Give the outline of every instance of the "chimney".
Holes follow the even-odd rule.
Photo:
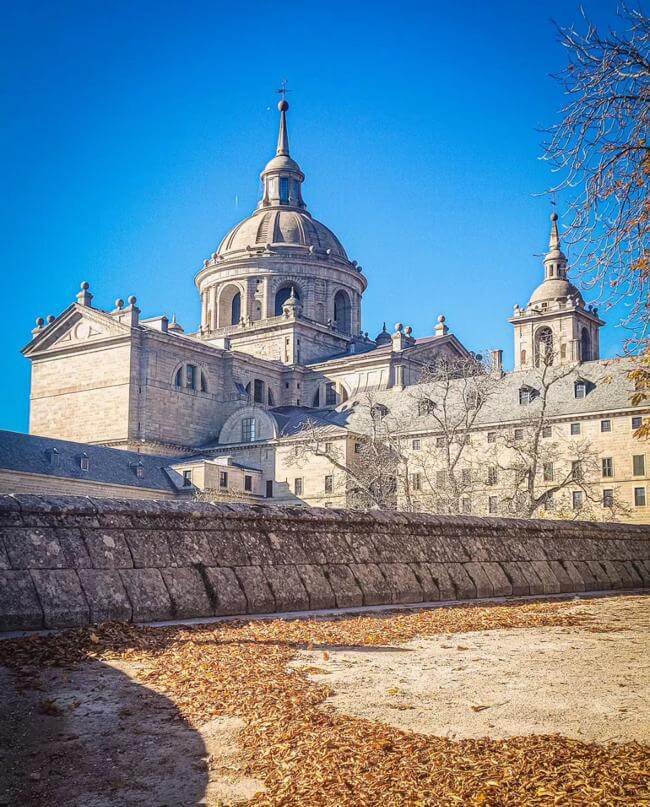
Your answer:
[[[491,363],[493,372],[500,375],[503,371],[503,353],[502,349],[495,349],[491,351]]]

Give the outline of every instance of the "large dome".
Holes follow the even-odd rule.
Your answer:
[[[237,225],[226,235],[219,246],[217,251],[220,256],[227,257],[229,253],[244,251],[248,248],[258,248],[268,244],[277,245],[312,247],[318,250],[329,250],[331,255],[348,260],[346,253],[338,239],[326,226],[314,219],[306,211],[277,209],[260,209]]]
[[[577,297],[580,303],[584,305],[582,296],[578,289],[565,278],[551,278],[543,281],[533,293],[530,299],[529,305],[533,305],[538,303],[555,301],[565,299],[571,296]]]

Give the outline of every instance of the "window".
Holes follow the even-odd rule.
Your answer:
[[[490,443],[495,443],[496,441],[496,432],[492,431],[487,433],[487,442]]]
[[[351,332],[351,305],[350,298],[345,291],[340,290],[335,294],[334,301],[334,323],[338,331],[348,334]]]
[[[553,336],[550,328],[545,327],[538,330],[535,336],[536,350],[535,360],[536,366],[547,366],[553,364]]]
[[[592,360],[591,349],[591,341],[589,333],[587,328],[582,328],[581,337],[581,360],[585,362]]]
[[[219,476],[219,487],[222,489],[228,489],[228,472],[220,471]]]
[[[645,455],[635,455],[632,457],[633,463],[633,476],[643,476],[645,473]]]
[[[495,496],[490,496],[488,500],[488,511],[490,514],[494,514],[498,513],[498,498]]]
[[[441,436],[436,438],[436,447],[440,448],[445,447],[446,443],[445,438]]]
[[[354,453],[356,454],[360,454],[362,449],[362,444],[357,442],[354,445]]]
[[[645,487],[635,487],[634,490],[634,504],[638,507],[642,507],[646,506],[646,491]]]
[[[526,364],[527,356],[526,350],[524,348],[520,353],[520,362],[522,366]]]
[[[461,507],[463,514],[467,514],[471,513],[471,499],[468,497],[462,497],[461,502]]]
[[[334,383],[327,383],[325,390],[325,406],[335,406],[337,402],[337,397],[335,385]],[[371,415],[374,417],[372,414],[372,407],[371,410]]]
[[[573,436],[580,435],[581,433],[581,424],[575,422],[570,424],[570,434]]]
[[[83,471],[89,471],[89,458],[87,454],[83,453],[80,458],[80,469]]]
[[[521,428],[515,428],[514,431],[514,439],[518,441],[523,439],[524,435],[524,430]]]
[[[436,471],[436,485],[439,487],[445,487],[447,482],[447,474],[446,470]]]
[[[602,506],[605,508],[612,508],[614,504],[614,493],[613,489],[604,489],[602,495]]]
[[[633,416],[631,419],[631,426],[633,430],[636,430],[642,427],[643,419],[641,416]]]
[[[421,474],[416,472],[411,475],[411,486],[414,491],[421,491]]]
[[[574,385],[574,397],[577,399],[582,399],[586,397],[587,391],[587,387],[586,382],[582,381],[576,381]]]
[[[207,385],[207,381],[205,373],[201,370],[200,377],[200,388],[201,392],[206,393],[208,390]]]
[[[385,405],[381,404],[376,404],[370,407],[370,414],[373,420],[380,419],[388,415],[389,411]]]
[[[467,396],[467,407],[470,409],[477,409],[481,403],[481,396],[477,390],[470,390]]]
[[[324,489],[325,493],[333,493],[333,475],[326,475],[324,478]]]
[[[132,463],[131,466],[133,471],[137,478],[144,478],[144,466],[141,460],[136,463]]]
[[[303,478],[295,478],[294,483],[294,492],[297,497],[303,494]]]
[[[548,511],[552,511],[554,508],[554,498],[552,492],[547,492],[544,497],[544,500],[543,504],[544,510]]]
[[[324,447],[325,452],[328,454],[332,454],[333,450],[333,443],[331,442],[325,442]]]
[[[183,476],[183,484],[186,488],[192,485],[192,470],[187,469],[189,470],[183,470],[182,474]]]
[[[464,469],[461,469],[461,475],[462,483],[467,484],[471,483],[471,474],[470,469],[466,468],[462,468]]]
[[[273,496],[273,480],[267,480],[266,483],[266,498],[272,498]]]
[[[498,470],[496,466],[489,466],[487,470],[487,484],[492,486],[497,484],[498,476]]]
[[[611,432],[611,420],[607,419],[605,419],[600,421],[600,428],[601,432]]]
[[[252,442],[256,440],[256,418],[248,417],[242,419],[242,423],[241,427],[242,431],[242,442]]]
[[[287,204],[289,201],[289,177],[280,177],[280,204]]]
[[[542,438],[548,438],[552,437],[552,427],[549,425],[542,427],[542,431],[541,434]]]
[[[195,389],[196,377],[196,367],[190,364],[186,364],[186,387],[190,389]]]
[[[572,479],[577,480],[582,480],[583,474],[582,464],[580,460],[572,461],[572,469],[571,471],[572,475]]]
[[[244,475],[244,489],[247,493],[252,491],[252,476],[250,475]]]
[[[255,403],[263,403],[264,399],[264,382],[259,379],[255,379],[253,383],[253,399]]]
[[[182,368],[179,368],[176,373],[175,376],[175,386],[179,388],[182,387]]]
[[[553,481],[554,475],[554,466],[552,462],[547,462],[543,464],[543,477],[544,481],[548,482]]]
[[[236,292],[233,297],[231,303],[231,310],[230,325],[239,325],[241,318],[241,296],[240,292]]]
[[[278,290],[275,297],[274,312],[276,317],[283,315],[283,309],[284,305],[291,295],[292,290],[292,286],[285,286]],[[297,288],[293,287],[294,296],[299,302],[301,298]],[[285,342],[289,343],[288,338]]]
[[[519,401],[520,405],[527,405],[531,402],[532,398],[532,391],[528,388],[521,388],[519,391]]]
[[[415,450],[420,450],[421,446],[421,440],[419,439],[413,439],[412,442],[412,449]]]
[[[584,495],[583,491],[573,491],[572,496],[572,506],[574,510],[578,510],[582,509],[584,502]]]
[[[608,457],[609,458],[602,458],[602,477],[614,477],[613,466],[613,459]]]
[[[429,414],[433,411],[436,406],[434,402],[427,398],[418,401],[418,415],[421,416]]]

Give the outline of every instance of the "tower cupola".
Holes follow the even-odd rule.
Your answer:
[[[267,208],[278,207],[298,209],[304,211],[306,206],[302,198],[301,187],[305,177],[297,163],[290,157],[286,115],[289,105],[284,97],[278,104],[280,119],[278,139],[276,154],[267,164],[260,176],[263,184],[263,192],[262,199],[258,204],[258,208]]]

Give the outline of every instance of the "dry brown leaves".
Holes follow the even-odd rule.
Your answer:
[[[222,714],[240,716],[247,724],[240,739],[249,773],[265,782],[266,793],[257,797],[257,804],[280,805],[518,805],[648,805],[648,750],[636,743],[604,746],[553,736],[530,736],[499,740],[486,738],[458,741],[403,732],[394,728],[339,714],[322,705],[330,690],[307,679],[307,670],[286,669],[299,648],[373,645],[395,645],[417,637],[499,628],[589,625],[590,617],[569,612],[567,603],[536,603],[485,607],[469,606],[400,613],[321,620],[226,623],[188,627],[148,628],[114,624],[0,643],[0,662],[20,669],[27,681],[44,665],[64,665],[90,659],[103,660],[119,658],[143,662],[140,682],[171,699],[188,722],[196,726]]]

